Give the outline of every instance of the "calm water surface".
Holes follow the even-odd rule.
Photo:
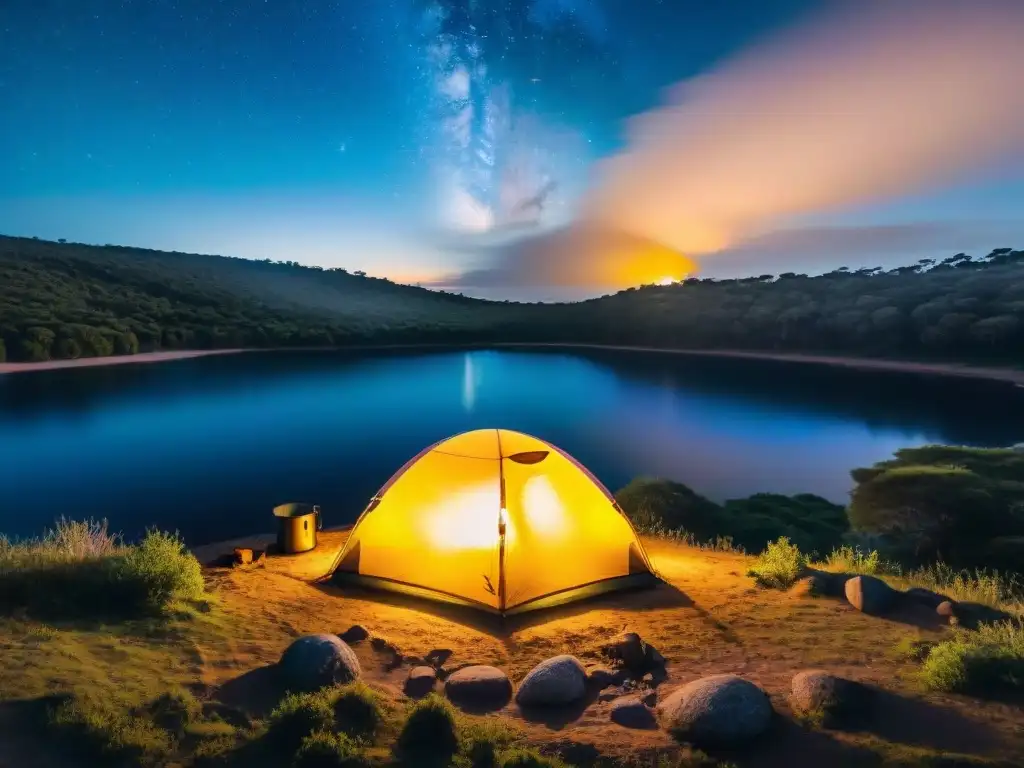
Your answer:
[[[327,526],[351,522],[390,474],[424,446],[462,430],[499,426],[534,434],[569,450],[614,491],[639,474],[675,479],[718,501],[764,491],[787,493],[812,492],[843,503],[851,486],[849,470],[887,457],[897,448],[935,441],[1000,447],[1024,440],[1024,389],[1005,384],[863,372],[804,365],[618,352],[583,353],[482,351],[421,353],[257,353],[152,364],[0,375],[0,531],[10,535],[37,534],[59,516],[108,518],[113,528],[134,535],[150,525],[179,530],[192,544],[273,529],[272,506],[289,500],[321,504]]]

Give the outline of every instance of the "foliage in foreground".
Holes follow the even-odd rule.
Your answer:
[[[58,704],[50,713],[49,723],[63,741],[104,764],[146,765],[155,763],[168,754],[172,747],[172,742],[167,732],[157,726],[147,718],[121,711],[113,707],[90,700],[70,697]]]
[[[957,567],[1013,568],[1024,571],[1024,452],[1011,449],[986,449],[952,446],[933,445],[897,450],[894,458],[851,471],[855,484],[848,512],[854,530],[886,539],[890,556],[900,561],[916,563],[942,561]]]
[[[412,707],[399,736],[397,746],[400,754],[407,757],[420,756],[426,759],[440,759],[449,758],[457,752],[460,747],[455,710],[447,700],[436,694],[431,694],[418,702]]]
[[[997,624],[983,624],[975,631],[956,629],[952,638],[934,646],[926,657],[921,671],[923,682],[934,690],[981,694],[1024,690],[1024,625],[1010,621]]]
[[[368,768],[371,764],[356,743],[343,733],[333,733],[329,731],[317,731],[304,738],[296,752],[292,762],[293,768]]]
[[[770,542],[747,572],[747,576],[752,576],[759,585],[766,588],[785,589],[792,585],[805,571],[808,559],[802,554],[797,546],[793,544],[785,537],[780,537],[776,542]]]
[[[840,545],[848,527],[844,508],[812,494],[801,494],[791,497],[778,494],[756,494],[747,498],[728,501],[720,506],[682,484],[663,479],[640,478],[634,480],[615,494],[617,502],[639,531],[656,535],[679,531],[673,538],[684,538],[701,546],[713,545],[718,548],[727,543],[729,548],[755,552],[761,551],[767,543],[784,536],[807,552],[826,552]]]
[[[116,534],[109,533],[105,522],[89,521],[79,522],[62,519],[40,538],[12,542],[0,536],[0,611],[22,610],[41,616],[71,617],[75,616],[130,617],[158,613],[177,601],[199,599],[204,593],[201,566],[177,535],[150,530],[138,544],[124,544]]]

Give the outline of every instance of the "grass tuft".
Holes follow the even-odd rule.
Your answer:
[[[155,726],[152,721],[142,717],[129,714],[90,700],[72,696],[61,702],[49,714],[49,725],[63,742],[85,751],[103,764],[143,766],[157,764],[170,753],[173,743],[167,732]]]
[[[202,707],[200,703],[188,690],[177,688],[162,694],[149,704],[148,710],[155,724],[164,729],[177,734],[183,733],[187,726],[200,718],[202,713]]]
[[[336,734],[329,731],[316,731],[302,739],[292,761],[293,768],[368,768],[371,764],[355,742],[344,734]]]
[[[200,565],[177,535],[152,530],[136,545],[124,544],[118,535],[108,533],[105,521],[70,521],[63,518],[40,538],[15,541],[0,537],[0,611],[10,613],[21,611],[34,615],[60,618],[89,617],[131,618],[165,611],[176,601],[202,598],[204,587]]]
[[[322,692],[290,695],[285,696],[269,716],[267,736],[269,740],[283,751],[291,752],[297,749],[304,738],[318,731],[330,731],[334,725],[334,714],[330,698]]]
[[[397,745],[400,752],[405,758],[423,757],[429,759],[448,759],[458,751],[459,742],[455,711],[448,701],[436,694],[431,694],[416,703],[411,709],[399,736]]]
[[[992,625],[981,625],[976,632],[957,628],[952,638],[933,647],[925,658],[921,673],[924,685],[935,690],[979,694],[1024,691],[1024,627],[1010,621]]]
[[[334,699],[333,707],[338,728],[350,736],[357,738],[370,738],[383,726],[386,714],[381,695],[360,680],[340,687],[333,693]]]
[[[766,550],[760,554],[752,567],[748,570],[747,575],[753,577],[758,585],[766,588],[785,589],[791,586],[804,571],[807,565],[807,559],[795,544],[791,544],[787,537],[780,537],[777,541],[768,543]]]
[[[520,733],[503,720],[495,717],[479,719],[468,719],[460,724],[459,731],[462,744],[461,751],[471,768],[496,768],[499,764],[499,754],[508,748],[521,737]]]
[[[533,749],[517,748],[500,755],[500,768],[569,768],[561,759],[543,755]]]

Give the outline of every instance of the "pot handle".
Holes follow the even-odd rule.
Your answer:
[[[317,504],[314,508],[314,511],[316,519],[316,530],[318,531],[322,530],[322,520],[320,508]]]

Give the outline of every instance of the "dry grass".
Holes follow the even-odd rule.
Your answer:
[[[836,733],[824,739],[789,726],[759,747],[759,752],[732,758],[740,768],[789,764],[854,764],[863,749],[875,755],[912,749],[924,754],[963,753],[990,760],[1024,753],[1024,714],[1009,705],[935,693],[921,700],[918,659],[892,653],[893,646],[953,638],[951,630],[865,616],[840,601],[760,589],[745,575],[754,559],[739,554],[691,549],[661,538],[647,538],[644,545],[668,585],[651,590],[618,594],[498,624],[479,614],[379,594],[310,583],[289,575],[289,569],[305,574],[302,558],[271,558],[266,568],[208,571],[207,581],[214,598],[209,613],[196,612],[106,626],[12,619],[0,621],[0,700],[30,699],[61,692],[108,703],[126,712],[139,711],[164,692],[185,687],[202,701],[215,700],[264,721],[279,700],[262,688],[266,670],[294,637],[313,632],[340,632],[356,622],[392,639],[405,654],[421,656],[438,646],[452,650],[451,663],[485,662],[505,669],[515,682],[545,657],[567,652],[580,654],[624,629],[637,631],[671,661],[663,691],[705,675],[727,672],[742,675],[764,687],[788,723],[788,694],[794,671],[821,666],[841,675],[882,686],[909,703],[896,728],[872,733]],[[546,752],[566,743],[590,744],[611,760],[661,754],[670,766],[698,765],[661,731],[630,731],[610,724],[608,703],[596,702],[563,723],[526,720],[513,704],[495,716],[458,716],[461,754],[473,743],[500,756],[515,747],[536,747]],[[205,719],[189,723],[174,748],[213,756],[234,750],[253,734]],[[365,643],[355,646],[367,685],[399,703],[407,668],[389,669],[384,658]],[[394,705],[365,753],[376,762],[387,761],[406,707]],[[6,729],[0,716],[0,738],[10,745],[29,737]],[[327,533],[322,540],[328,549],[339,547],[345,535]],[[38,762],[47,745],[32,743],[32,755]],[[645,756],[636,765],[656,765]]]

